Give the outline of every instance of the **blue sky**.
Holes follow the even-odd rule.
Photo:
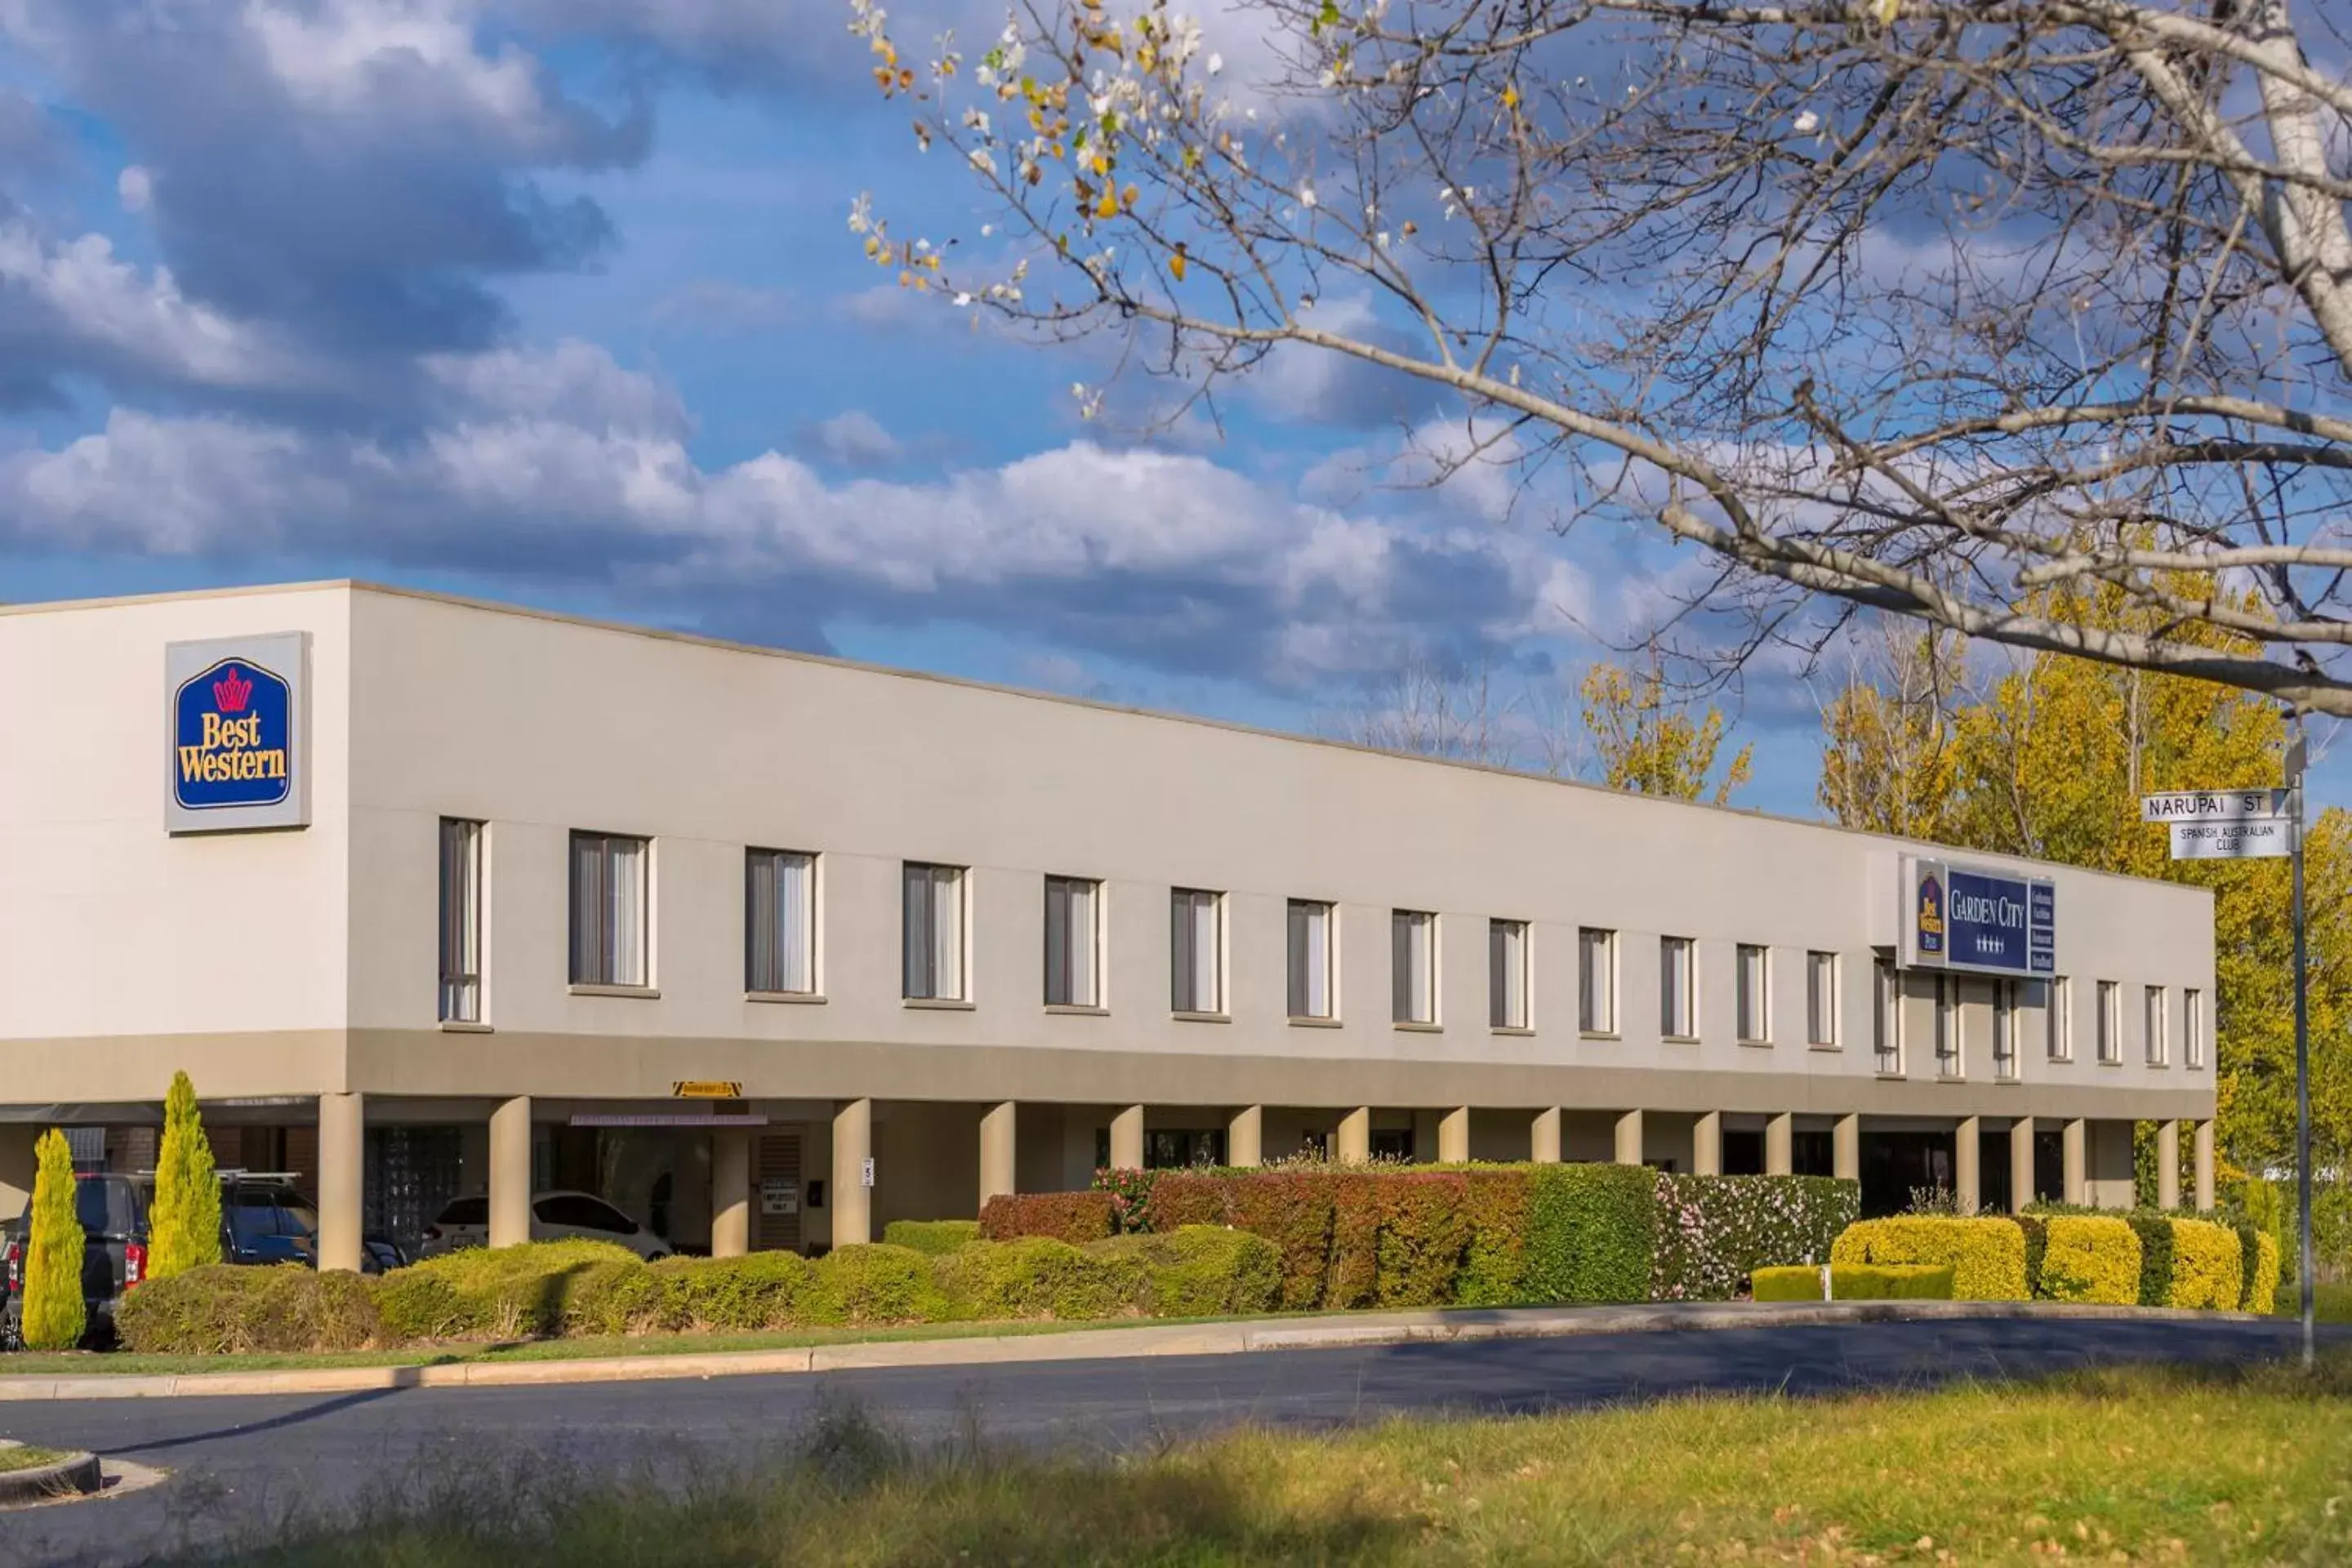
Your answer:
[[[1070,385],[1104,377],[1107,350],[1024,345],[902,295],[862,259],[844,221],[856,194],[874,189],[909,231],[976,230],[972,189],[947,160],[916,155],[900,110],[879,104],[831,0],[0,0],[0,599],[22,600],[325,575],[367,576],[1285,727],[1323,727],[1410,658],[1492,666],[1510,689],[1571,683],[1597,645],[1636,627],[1671,560],[1645,538],[1554,534],[1478,476],[1433,491],[1381,484],[1408,431],[1444,440],[1445,406],[1307,359],[1276,359],[1233,393],[1220,434],[1197,422],[1148,439],[1134,422],[1082,423]],[[1817,751],[1811,692],[1782,677],[1732,693],[1759,762],[1745,804],[1810,815]],[[900,36],[994,30],[978,0],[907,0]]]

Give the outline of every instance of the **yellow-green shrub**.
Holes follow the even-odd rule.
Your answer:
[[[822,1324],[870,1325],[946,1321],[950,1315],[948,1301],[934,1279],[930,1258],[911,1248],[886,1244],[853,1244],[834,1248],[815,1265],[814,1287],[802,1295],[802,1321]]]
[[[2172,1231],[2172,1274],[2168,1304],[2179,1308],[2233,1310],[2243,1296],[2242,1260],[2240,1240],[2233,1228],[2201,1219],[2176,1218],[2169,1221]]]
[[[1954,1270],[1950,1266],[1905,1265],[1833,1265],[1830,1268],[1832,1293],[1839,1300],[1951,1300]],[[1822,1300],[1822,1270],[1818,1266],[1782,1266],[1756,1268],[1751,1275],[1751,1298],[1758,1302],[1803,1302]]]
[[[2059,1301],[2129,1305],[2138,1301],[2142,1251],[2138,1237],[2126,1219],[2105,1215],[2058,1215],[2048,1217],[2048,1245],[2042,1262],[2041,1287],[2042,1296]]]
[[[2024,1232],[2007,1219],[1913,1215],[1856,1222],[1845,1229],[1832,1246],[1831,1261],[1838,1265],[1949,1265],[1954,1272],[1952,1296],[1958,1300],[2027,1300]]]
[[[1107,1251],[1118,1237],[1093,1243],[1083,1248],[1050,1237],[1026,1237],[1005,1242],[975,1242],[933,1258],[932,1268],[951,1318],[986,1320],[1054,1319],[1066,1321],[1098,1320],[1137,1313],[1146,1291],[1147,1268],[1140,1257]]]
[[[2252,1279],[2245,1281],[2242,1309],[2248,1311],[2267,1315],[2275,1311],[2275,1297],[2281,1276],[2281,1255],[2276,1237],[2263,1231],[2256,1238],[2258,1261]]]

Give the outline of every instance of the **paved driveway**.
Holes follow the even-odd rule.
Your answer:
[[[345,1506],[377,1488],[492,1459],[634,1471],[751,1462],[827,1399],[855,1401],[919,1441],[979,1431],[996,1441],[1109,1452],[1246,1423],[1318,1428],[1404,1411],[1529,1412],[1698,1391],[1784,1390],[1799,1395],[1971,1376],[1999,1378],[2121,1361],[2237,1362],[2292,1353],[2297,1332],[2290,1323],[2026,1321],[1858,1324],[940,1368],[522,1388],[418,1389],[308,1397],[214,1397],[0,1405],[0,1433],[51,1446],[84,1447],[173,1472],[166,1484],[127,1497],[0,1516],[0,1564],[130,1562],[261,1530],[292,1508]]]

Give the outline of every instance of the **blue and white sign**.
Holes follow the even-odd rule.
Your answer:
[[[166,829],[179,833],[303,826],[310,821],[307,763],[308,635],[283,632],[254,637],[172,644],[166,647]]]
[[[1911,965],[2017,976],[2042,976],[2055,973],[2056,890],[2050,880],[1926,859],[1905,862],[1905,962]]]

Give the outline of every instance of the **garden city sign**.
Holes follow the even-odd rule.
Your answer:
[[[1901,862],[1901,960],[1904,966],[2032,978],[2050,976],[2055,970],[2055,887],[2050,880],[1937,859],[1905,857]]]

